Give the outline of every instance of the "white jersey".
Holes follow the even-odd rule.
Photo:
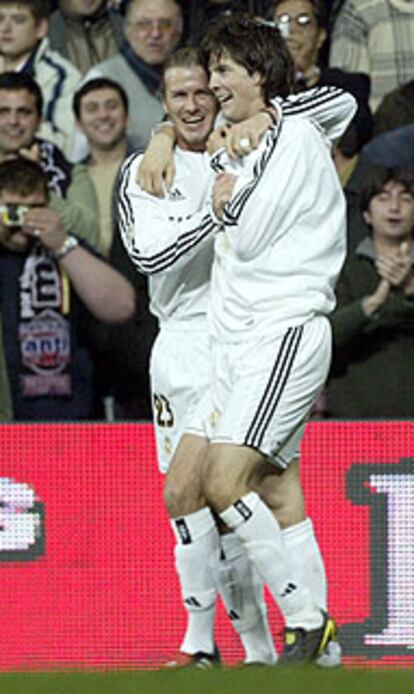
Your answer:
[[[227,170],[238,177],[231,201],[225,206],[222,225],[216,235],[209,316],[211,334],[225,342],[242,341],[258,335],[278,335],[295,326],[303,324],[317,315],[325,315],[331,312],[335,304],[334,287],[346,254],[345,200],[331,157],[319,133],[309,121],[299,117],[285,118],[281,116],[276,127],[271,128],[257,150],[240,161],[230,162],[222,150],[212,159],[216,170]]]
[[[162,323],[170,319],[186,321],[206,316],[208,288],[213,257],[213,233],[216,227],[216,222],[209,213],[209,200],[214,174],[207,154],[185,151],[176,147],[174,157],[176,173],[172,189],[165,198],[158,198],[143,191],[136,181],[136,175],[143,155],[134,154],[124,163],[119,190],[119,223],[122,240],[131,259],[139,272],[149,275],[150,307],[152,312]],[[335,87],[319,87],[281,101],[277,100],[285,116],[305,116],[316,124],[331,143],[344,132],[355,111],[355,99],[348,93]]]
[[[129,255],[139,271],[149,276],[150,308],[161,324],[168,320],[189,320],[205,318],[210,274],[213,257],[213,230],[216,223],[203,211],[211,189],[212,175],[208,155],[198,152],[184,151],[177,147],[174,156],[176,174],[172,188],[164,198],[155,197],[142,190],[136,181],[136,175],[143,155],[132,155],[124,165],[119,191],[119,215],[121,235]]]

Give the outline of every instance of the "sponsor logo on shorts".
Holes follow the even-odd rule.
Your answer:
[[[289,582],[282,593],[281,592],[281,597],[286,597],[292,593],[297,590],[297,586],[291,582]]]

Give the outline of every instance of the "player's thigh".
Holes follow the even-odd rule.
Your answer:
[[[208,386],[210,361],[209,339],[204,331],[178,331],[163,329],[157,338],[152,351],[150,370],[153,412],[158,461],[161,472],[167,473],[180,438],[186,427],[186,423]]]
[[[216,443],[230,443],[250,447],[260,452],[272,462],[284,469],[297,455],[309,412],[325,381],[330,362],[331,342],[330,328],[327,319],[321,318],[289,330],[280,338],[253,340],[242,349],[228,348],[229,354],[234,353],[237,364],[223,409],[212,439]]]
[[[219,513],[224,510],[251,490],[251,480],[267,462],[261,453],[250,448],[233,444],[211,443],[208,448],[207,454],[204,459],[202,470],[202,486],[209,504]]]

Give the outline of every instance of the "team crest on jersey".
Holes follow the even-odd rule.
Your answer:
[[[220,412],[217,410],[213,410],[210,414],[209,417],[210,426],[215,427],[218,425],[220,417]]]

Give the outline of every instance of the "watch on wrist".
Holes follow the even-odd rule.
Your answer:
[[[72,235],[68,235],[65,239],[61,245],[57,250],[53,252],[53,255],[56,260],[60,260],[73,250],[79,245],[79,241],[76,237]]]

